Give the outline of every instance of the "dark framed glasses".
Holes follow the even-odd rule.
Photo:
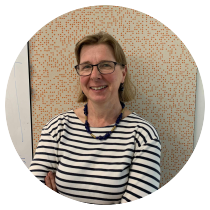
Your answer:
[[[120,65],[124,67],[125,66],[124,64],[120,64],[116,62],[112,61],[104,61],[94,65],[85,63],[83,64],[76,65],[75,68],[79,76],[87,76],[91,75],[93,68],[93,66],[97,66],[98,71],[102,74],[110,74],[114,72],[115,71],[115,67],[116,65]]]

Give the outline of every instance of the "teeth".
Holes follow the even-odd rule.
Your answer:
[[[99,87],[91,87],[91,89],[98,90],[105,88],[107,86],[103,86]]]

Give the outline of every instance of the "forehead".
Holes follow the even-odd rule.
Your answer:
[[[98,44],[94,45],[84,45],[81,50],[80,55],[80,63],[87,62],[100,62],[102,60],[108,60],[115,61],[115,58],[114,53],[112,47],[106,44]]]

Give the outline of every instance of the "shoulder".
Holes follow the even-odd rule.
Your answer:
[[[81,122],[85,123],[85,118],[84,111],[84,107],[80,107],[74,110],[75,115],[79,118]]]
[[[132,115],[132,112],[126,108],[125,109],[123,113],[123,119],[130,115],[131,113]]]
[[[128,116],[129,121],[135,125],[135,135],[134,137],[137,148],[139,148],[143,146],[148,147],[155,147],[161,149],[161,142],[157,131],[153,124],[144,119],[134,112],[132,114]]]
[[[81,107],[80,107],[76,109],[74,109],[74,112],[77,114],[81,115],[84,111],[84,106],[83,106]]]
[[[44,128],[47,129],[57,126],[60,124],[64,123],[65,121],[69,119],[69,117],[71,117],[73,113],[73,109],[70,109],[72,110],[62,113],[58,114],[52,118],[45,124]]]

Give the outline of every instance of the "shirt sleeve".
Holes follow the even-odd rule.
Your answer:
[[[139,199],[157,190],[158,190],[160,181],[160,165],[161,145],[159,139],[149,139],[151,140],[147,140],[143,145],[136,144],[138,145],[133,157],[132,163],[130,167],[129,179],[128,180],[126,189],[124,194],[121,199],[121,203],[124,203]]]
[[[41,135],[36,151],[35,155],[32,161],[29,169],[41,182],[45,183],[44,179],[49,171],[55,172],[58,166],[58,144],[56,140],[51,136],[48,130],[44,127],[41,133]]]

